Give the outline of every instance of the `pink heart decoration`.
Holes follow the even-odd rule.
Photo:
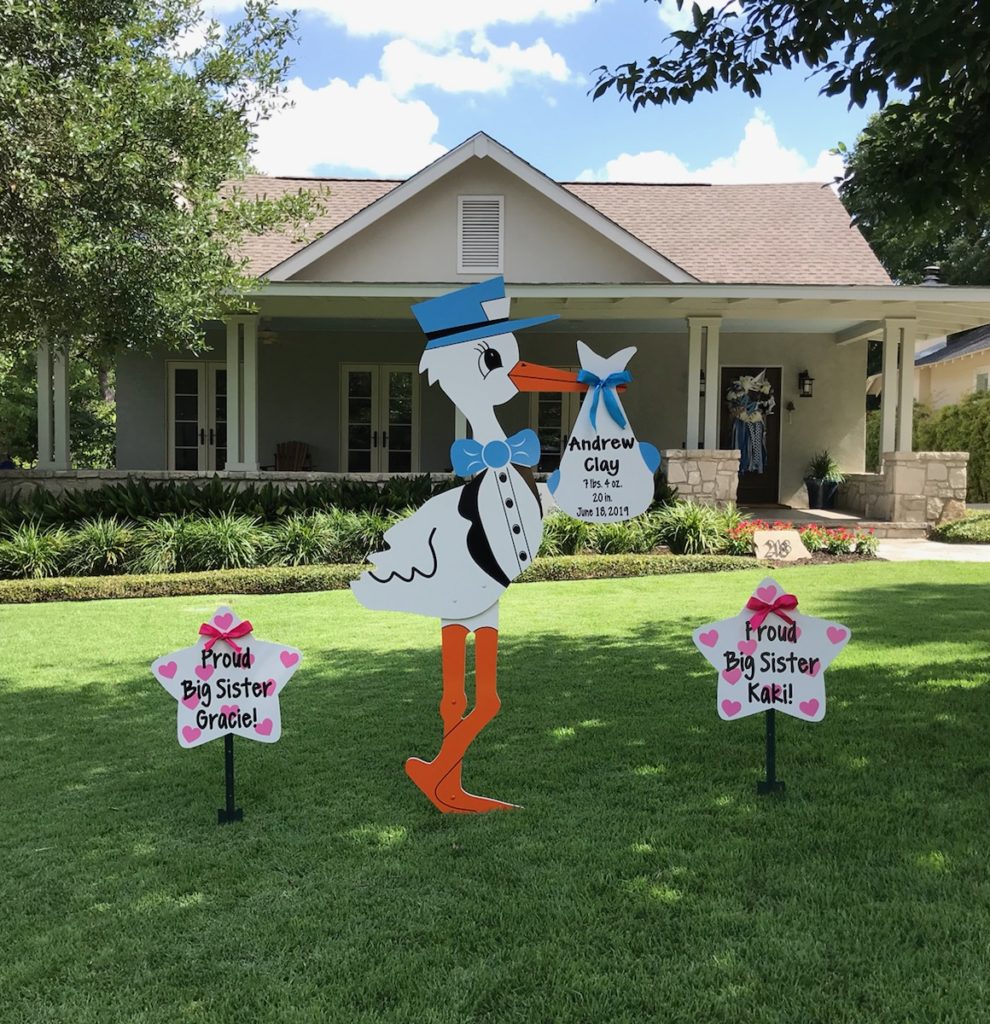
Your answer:
[[[162,677],[169,679],[173,679],[177,670],[177,663],[171,660],[170,662],[160,665],[157,670]]]
[[[280,652],[280,659],[284,667],[291,667],[297,663],[299,659],[299,654],[285,650]]]
[[[265,691],[264,696],[269,697],[273,696],[277,689],[277,680],[269,678],[266,682]]]
[[[757,645],[757,640],[750,640],[748,641],[739,641],[737,645],[739,652],[745,655],[751,655],[755,652]]]
[[[814,717],[820,707],[818,699],[811,699],[807,701],[800,702],[799,707],[800,711],[805,715],[809,717]]]
[[[232,613],[224,613],[215,616],[213,620],[215,625],[222,630],[226,630],[231,624],[233,620],[233,616]]]
[[[271,718],[267,718],[255,726],[256,732],[263,736],[268,736],[271,734],[273,727],[273,721]]]
[[[827,636],[830,643],[837,644],[845,640],[848,635],[848,631],[843,627],[830,626],[827,630]]]
[[[802,631],[801,631],[800,627],[795,624],[794,629],[795,640],[799,639],[801,635]]]
[[[239,707],[235,705],[223,705],[220,710],[221,714],[225,715],[228,719],[239,712]]]
[[[252,653],[248,655],[248,661],[249,667],[253,667],[256,660],[256,655]]]
[[[812,677],[816,677],[821,669],[821,660],[815,660],[810,668],[806,670],[806,674]]]
[[[775,586],[770,585],[765,587],[757,588],[756,595],[760,600],[768,603],[772,601],[778,591]]]
[[[182,700],[181,703],[189,709],[194,709],[199,704],[200,698],[198,694],[194,694]]]
[[[187,743],[192,743],[200,737],[201,733],[200,729],[188,725],[183,727],[182,734]]]
[[[701,644],[708,647],[712,647],[718,642],[718,631],[713,629],[707,632],[699,634],[698,639]]]
[[[742,706],[741,702],[726,699],[722,701],[721,705],[722,709],[727,716],[732,717],[736,715],[740,711]]]
[[[210,679],[214,672],[214,666],[204,666],[200,665],[195,667],[194,672],[197,677],[204,681]]]
[[[724,680],[731,685],[735,685],[741,677],[741,671],[738,667],[731,670],[723,670],[721,674]]]

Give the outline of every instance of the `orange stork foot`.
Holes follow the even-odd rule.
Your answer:
[[[518,805],[494,799],[476,796],[467,792],[461,784],[461,763],[459,762],[444,775],[442,767],[438,767],[436,762],[427,762],[417,758],[409,758],[405,764],[406,773],[414,783],[439,810],[445,813],[485,813],[496,810],[507,810],[520,809]]]

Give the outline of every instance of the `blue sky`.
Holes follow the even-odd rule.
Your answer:
[[[492,4],[446,0],[298,0],[300,43],[290,51],[295,59],[288,90],[296,106],[279,114],[259,131],[256,165],[268,174],[405,177],[481,129],[557,180],[730,181],[829,180],[842,166],[828,151],[840,140],[852,143],[870,111],[847,110],[845,99],[818,96],[819,83],[804,70],[775,73],[757,101],[729,89],[672,108],[633,110],[610,95],[593,102],[589,95],[596,67],[659,53],[664,35],[684,20],[672,0],[496,0]],[[213,9],[222,20],[230,20],[237,0],[217,0]]]

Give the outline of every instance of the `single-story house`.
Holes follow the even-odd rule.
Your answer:
[[[208,347],[202,354],[124,352],[117,367],[118,470],[99,474],[68,471],[70,442],[64,397],[64,367],[46,351],[39,352],[40,457],[33,481],[160,475],[295,479],[300,474],[387,474],[449,471],[451,441],[465,429],[462,413],[417,371],[425,342],[409,306],[469,283],[503,275],[514,319],[558,314],[559,320],[517,334],[522,358],[564,368],[575,367],[577,338],[604,355],[635,344],[624,405],[638,437],[662,449],[670,480],[684,496],[803,507],[805,466],[815,452],[827,447],[847,473],[861,474],[864,469],[866,341],[878,337],[885,343],[883,449],[891,460],[919,460],[910,450],[915,343],[990,321],[990,289],[894,286],[830,187],[813,183],[752,185],[557,182],[485,134],[480,132],[406,180],[322,179],[251,176],[237,185],[248,194],[318,189],[330,192],[315,240],[303,245],[279,232],[243,241],[243,253],[255,278],[251,313],[203,326]],[[509,433],[531,425],[541,438],[543,471],[554,469],[580,395],[519,395],[502,407],[501,422]],[[740,473],[727,394],[747,376],[764,385],[766,456],[758,470]],[[917,489],[917,473],[875,487]],[[894,516],[901,507],[881,500],[872,510]]]
[[[958,403],[969,394],[990,391],[990,323],[973,329],[950,335],[941,346],[923,352],[915,360],[916,396],[918,401],[935,409]]]

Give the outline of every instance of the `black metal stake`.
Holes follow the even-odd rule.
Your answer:
[[[232,733],[227,733],[224,738],[225,787],[226,807],[218,809],[218,825],[243,820],[243,809],[235,807],[234,784],[234,754],[233,741],[234,737]]]
[[[782,794],[785,789],[785,783],[776,778],[776,744],[775,709],[770,709],[765,715],[766,769],[766,779],[757,782],[757,795],[765,795]]]

